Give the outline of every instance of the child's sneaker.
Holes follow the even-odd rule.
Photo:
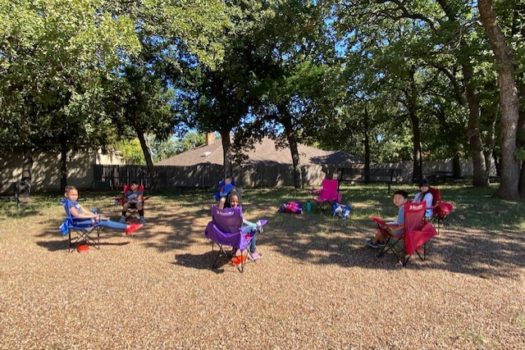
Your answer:
[[[141,224],[132,224],[131,223],[125,231],[126,236],[127,235],[131,235],[136,231],[142,227],[144,226]]]
[[[252,253],[251,252],[249,256],[252,261],[255,261],[262,258],[262,255],[257,251],[256,251]]]
[[[373,242],[375,241],[371,238],[368,238],[366,241],[366,245],[374,249],[377,249],[383,247],[385,245],[384,242]]]
[[[139,220],[141,224],[145,224],[146,222],[144,216],[141,216]]]
[[[120,223],[125,223],[126,221],[126,217],[125,216],[121,216],[121,218],[119,220]]]

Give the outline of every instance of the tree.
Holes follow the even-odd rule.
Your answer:
[[[167,139],[177,124],[186,120],[187,116],[177,114],[176,101],[176,94],[184,85],[184,71],[198,64],[208,67],[212,67],[222,60],[223,52],[221,40],[223,30],[229,25],[224,3],[217,0],[202,2],[183,1],[179,2],[169,2],[158,0],[153,0],[126,7],[127,2],[119,1],[114,5],[115,11],[126,13],[135,20],[135,26],[142,48],[140,54],[122,62],[121,69],[108,80],[108,86],[112,87],[106,101],[114,113],[121,137],[128,137],[131,129],[139,139],[153,187],[156,182],[153,167],[153,157],[150,144],[145,134],[154,134],[159,142]],[[121,87],[125,93],[120,94]]]
[[[496,15],[493,9],[492,0],[478,0],[478,6],[481,20],[494,54],[495,59],[497,63],[498,79],[498,83],[500,91],[500,104],[502,111],[501,115],[502,129],[502,142],[501,149],[502,153],[501,176],[501,182],[497,195],[506,199],[517,199],[519,195],[518,187],[519,183],[519,163],[516,157],[516,143],[517,129],[519,117],[519,104],[513,56],[500,27],[497,22]]]
[[[119,56],[135,52],[138,46],[132,25],[127,16],[112,16],[105,6],[107,2],[100,0],[89,0],[73,3],[64,0],[11,2],[2,0],[0,4],[0,20],[3,24],[0,34],[0,80],[1,102],[0,135],[3,147],[8,144],[11,150],[19,150],[27,154],[29,167],[32,150],[52,151],[59,150],[61,154],[61,188],[67,184],[67,157],[68,151],[107,143],[112,135],[102,111],[92,111],[90,106],[98,104],[100,93],[100,78],[118,65]]]

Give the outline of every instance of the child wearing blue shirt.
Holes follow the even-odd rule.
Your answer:
[[[406,191],[399,190],[394,193],[393,198],[393,202],[396,207],[398,207],[398,214],[396,220],[390,222],[386,222],[381,228],[376,231],[374,238],[367,239],[366,244],[370,247],[375,249],[383,246],[388,234],[392,235],[397,236],[401,235],[404,231],[404,204],[407,202],[408,194]],[[372,220],[377,219],[376,217],[371,217]],[[385,232],[382,232],[384,228]]]
[[[73,186],[67,186],[65,193],[67,207],[76,225],[84,225],[88,226],[97,224],[102,227],[124,231],[126,235],[130,235],[143,226],[142,224],[135,224],[127,225],[122,223],[111,221],[108,217],[85,210],[78,202],[78,190]]]

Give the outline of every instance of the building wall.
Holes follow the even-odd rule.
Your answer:
[[[105,155],[98,151],[88,150],[74,153],[70,152],[68,156],[69,160],[68,165],[68,183],[79,188],[91,188],[94,182],[93,165],[98,163],[105,164],[111,164],[111,162],[116,162],[123,163],[122,157],[114,154],[110,155]],[[32,182],[32,191],[39,191],[43,190],[52,191],[56,191],[60,189],[60,153],[41,153],[33,155]],[[0,193],[6,193],[10,192],[13,184],[21,179],[23,159],[23,154],[13,154],[0,160]]]

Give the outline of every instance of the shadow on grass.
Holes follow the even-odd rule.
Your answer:
[[[212,265],[217,257],[218,252],[217,250],[211,251],[201,254],[191,254],[187,253],[183,254],[175,254],[175,260],[172,264],[185,267],[202,270],[209,270],[217,274],[221,274],[225,271],[223,267],[229,263],[229,259],[222,257],[217,261],[217,267],[213,269]]]
[[[337,227],[338,223],[333,222],[331,228],[322,223],[315,224],[303,217],[289,220],[282,220],[279,227],[268,227],[267,231],[258,240],[259,246],[272,245],[282,255],[290,257],[303,263],[307,263],[324,265],[335,264],[344,267],[359,267],[375,269],[389,269],[395,267],[396,259],[392,254],[379,258],[375,257],[378,251],[365,247],[364,242],[366,237],[372,236],[375,230],[372,224],[363,220],[354,221],[345,227]],[[408,263],[407,269],[440,269],[452,272],[467,274],[485,278],[498,276],[507,277],[513,277],[517,275],[516,269],[525,267],[525,243],[517,232],[507,231],[484,231],[460,229],[456,227],[446,227],[430,243],[426,262],[419,262],[417,256],[412,257],[412,261]]]
[[[383,185],[343,187],[344,201],[350,201],[354,206],[351,220],[347,222],[332,218],[317,211],[312,214],[296,215],[276,214],[276,209],[283,202],[296,199],[302,201],[313,198],[308,191],[294,191],[288,188],[280,189],[256,189],[243,191],[243,207],[251,212],[267,212],[271,210],[272,214],[264,216],[269,220],[264,233],[258,237],[258,245],[264,251],[265,247],[271,247],[280,254],[291,258],[300,263],[326,265],[333,264],[345,267],[361,267],[373,269],[393,269],[397,267],[395,259],[391,254],[380,259],[376,258],[376,251],[364,247],[364,239],[374,234],[374,225],[367,219],[369,215],[395,216],[396,210]],[[525,203],[503,201],[492,197],[493,188],[479,190],[460,185],[441,186],[444,199],[454,202],[457,208],[449,217],[449,225],[431,242],[427,262],[409,262],[407,269],[439,269],[481,277],[504,276],[516,276],[516,269],[525,267],[525,245],[519,232],[524,219]],[[147,224],[135,238],[146,247],[161,251],[184,250],[193,245],[205,242],[203,233],[210,216],[210,207],[213,202],[211,193],[198,192],[173,195],[159,194],[146,208]],[[197,255],[183,253],[176,256],[174,264],[199,269],[210,269],[212,251]],[[47,227],[40,237],[56,236],[61,219],[42,220]],[[61,243],[67,250],[67,243],[51,241],[36,243],[50,249],[59,249]],[[94,205],[101,205],[108,210],[113,210],[107,199],[97,197]],[[397,188],[415,192],[415,187],[403,184]],[[57,206],[55,198],[53,204]]]
[[[42,241],[36,242],[38,246],[45,248],[52,252],[56,251],[67,250],[69,249],[69,243],[67,239],[67,237],[65,240],[59,241],[53,240],[55,241]],[[131,242],[110,243],[102,241],[102,237],[99,245],[101,246],[99,247],[108,246],[122,246],[127,245]],[[90,244],[90,248],[95,249],[97,248]],[[72,246],[72,250],[76,249]]]

